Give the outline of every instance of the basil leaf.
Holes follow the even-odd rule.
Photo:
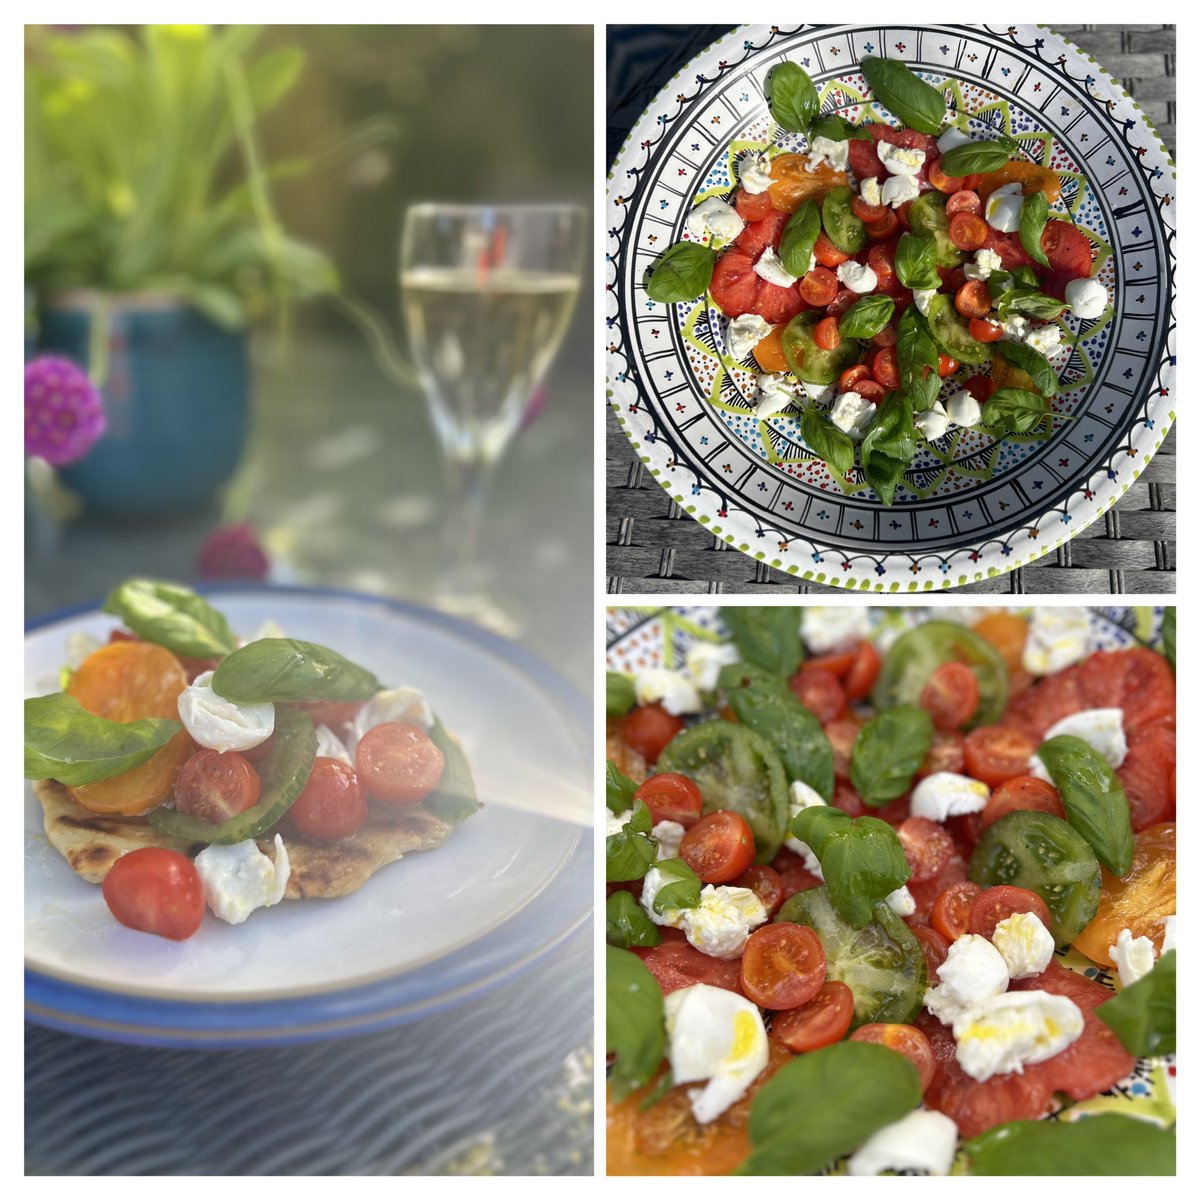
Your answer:
[[[371,673],[323,645],[293,639],[267,638],[252,642],[231,654],[216,669],[211,684],[217,695],[238,703],[293,703],[309,701],[347,702],[368,699],[382,688],[380,681]]]
[[[910,789],[913,779],[932,743],[933,727],[929,714],[923,709],[908,705],[901,705],[884,712],[866,723],[859,732],[853,747],[851,759],[851,781],[865,804],[871,807],[880,807],[901,796]]]
[[[694,871],[680,858],[658,861],[653,865],[661,874],[672,881],[662,886],[655,896],[653,904],[654,911],[661,915],[670,910],[679,910],[697,907],[700,903],[701,881]]]
[[[787,131],[807,133],[819,110],[819,98],[813,81],[798,63],[787,61],[776,66],[769,73],[766,80],[766,90],[769,108],[775,123]]]
[[[841,476],[846,477],[854,465],[854,443],[850,437],[813,409],[805,409],[801,416],[800,427],[803,440],[811,450]]]
[[[963,1143],[963,1149],[970,1161],[970,1175],[1095,1175],[1098,1171],[1116,1176],[1176,1174],[1175,1134],[1151,1122],[1112,1113],[1100,1113],[1069,1121],[1017,1121],[999,1125]]]
[[[883,1046],[864,1042],[842,1041],[798,1057],[781,1067],[759,1090],[752,1100],[747,1128],[753,1149],[735,1173],[741,1175],[814,1175],[845,1154],[850,1153],[880,1129],[901,1119],[921,1103],[921,1088],[916,1068],[908,1059]]]
[[[1058,389],[1058,380],[1044,355],[1025,343],[1006,341],[997,341],[994,347],[1005,360],[1020,368],[1030,376],[1041,395],[1045,397],[1052,397]],[[984,408],[990,408],[991,400]]]
[[[807,783],[828,802],[832,799],[834,787],[834,762],[832,748],[817,717],[804,707],[781,678],[749,672],[744,664],[731,664],[721,668],[719,684],[738,720],[767,741],[778,754],[789,781],[800,780]]]
[[[618,890],[608,897],[606,903],[606,941],[610,945],[626,949],[631,946],[649,947],[659,945],[661,938],[658,928],[648,917],[638,902],[628,891]]]
[[[1060,735],[1043,742],[1037,751],[1062,799],[1068,823],[1078,831],[1089,844],[1101,863],[1117,876],[1124,876],[1130,870],[1134,847],[1129,804],[1122,785],[1109,764],[1083,739],[1069,735]]]
[[[664,303],[684,302],[700,298],[705,294],[710,284],[717,256],[716,249],[694,242],[683,241],[670,246],[654,264],[645,286],[646,294],[654,301]]]
[[[126,626],[143,639],[157,644],[178,655],[196,658],[222,657],[237,649],[237,642],[225,618],[204,599],[189,589],[178,585],[145,579],[131,579],[115,589],[104,602],[103,611],[118,616]]]
[[[896,351],[900,386],[913,397],[914,411],[923,411],[933,406],[940,391],[940,379],[938,375],[939,351],[925,320],[914,303],[908,306],[898,322]]]
[[[790,274],[800,277],[807,275],[813,249],[822,229],[820,209],[814,200],[810,199],[804,201],[788,220],[781,238],[779,256],[785,268]]]
[[[982,408],[981,425],[998,434],[1020,434],[1027,433],[1040,426],[1047,415],[1045,401],[1041,396],[1023,389],[1009,387],[997,390]]]
[[[1019,219],[1019,233],[1021,244],[1032,259],[1049,269],[1050,263],[1042,248],[1042,236],[1048,216],[1049,207],[1045,194],[1039,190],[1024,198]]]
[[[442,774],[436,789],[425,802],[428,807],[447,820],[462,821],[481,808],[469,763],[465,753],[457,741],[450,737],[439,718],[435,716],[429,735],[431,740],[443,754],[444,763]]]
[[[800,635],[800,623],[797,611],[789,607],[738,606],[720,608],[720,614],[744,659],[778,676],[789,677],[796,671],[804,656]]]
[[[894,314],[895,308],[894,300],[890,296],[882,295],[869,295],[855,302],[838,320],[839,332],[843,338],[851,337],[861,339],[871,338],[881,331],[889,322]]]
[[[619,717],[625,715],[635,706],[636,698],[633,680],[626,674],[609,671],[606,674],[606,715],[610,717]]]
[[[1005,320],[1009,315],[1016,314],[1032,316],[1042,320],[1054,320],[1067,308],[1065,302],[1039,292],[1014,291],[1004,295],[997,306],[1001,321]]]
[[[1006,165],[1010,159],[1011,150],[1002,143],[994,141],[981,141],[955,146],[941,156],[940,168],[948,176],[961,176],[991,173]]]
[[[946,107],[942,94],[935,88],[918,78],[903,61],[867,56],[861,60],[860,67],[877,100],[909,127],[933,136],[939,133],[944,123]]]
[[[633,798],[637,790],[637,784],[623,774],[613,762],[608,761],[606,765],[606,806],[613,814],[619,814],[629,810],[633,805]]]
[[[654,977],[639,958],[628,950],[607,946],[606,954],[606,1052],[615,1056],[608,1078],[615,1101],[620,1102],[633,1090],[648,1083],[660,1066],[663,1058],[665,1038],[665,1021],[662,990]]]
[[[77,787],[115,777],[146,762],[183,729],[181,723],[173,719],[151,718],[122,723],[91,714],[73,697],[61,692],[24,700],[24,778],[31,780],[53,779],[68,787]]]
[[[995,301],[1017,286],[1013,276],[1010,272],[1002,270],[992,271],[986,281],[991,299]]]
[[[905,232],[901,236],[897,245],[895,256],[896,275],[904,287],[911,289],[938,289],[942,285],[937,270],[937,246],[932,234]]]
[[[1036,289],[1039,281],[1036,272],[1027,264],[1022,264],[1012,270],[1012,278],[1018,286],[1029,289]]]
[[[620,832],[606,836],[606,882],[622,882],[642,879],[657,857],[657,845],[648,835],[652,827],[652,819],[648,807],[640,800],[634,803],[633,813]]]
[[[871,141],[871,136],[864,128],[837,114],[828,114],[815,121],[809,132],[810,141],[818,137],[823,137],[831,141],[860,140]]]
[[[1176,954],[1174,950],[1164,953],[1149,973],[1095,1009],[1096,1015],[1110,1027],[1128,1052],[1140,1057],[1169,1055],[1176,1053]]]
[[[873,487],[883,503],[888,506],[893,502],[897,488],[916,451],[916,435],[911,402],[903,391],[894,391],[885,400],[878,410],[862,444],[861,453],[863,470],[868,483]]]
[[[1174,605],[1165,607],[1162,622],[1163,653],[1170,665],[1173,672],[1175,671],[1176,659],[1175,641],[1176,635],[1176,609]]]
[[[868,816],[852,819],[839,808],[828,806],[811,806],[800,811],[790,822],[789,832],[809,847],[820,862],[830,900],[842,919],[856,929],[864,928],[873,918],[875,905],[906,883],[911,874],[903,848],[895,831],[887,822]]]

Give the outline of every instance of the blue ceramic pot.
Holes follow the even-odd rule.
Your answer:
[[[221,329],[177,298],[166,296],[97,296],[86,293],[67,293],[43,303],[39,351],[61,353],[87,366],[93,322],[101,302],[108,312],[108,371],[102,387],[108,430],[83,461],[61,471],[63,480],[95,511],[129,515],[158,515],[201,505],[233,475],[244,449],[249,429],[249,372],[245,336]]]

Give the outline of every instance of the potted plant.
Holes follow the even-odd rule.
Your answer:
[[[84,460],[63,470],[63,477],[93,508],[111,512],[161,512],[201,503],[234,473],[249,426],[246,330],[250,321],[271,313],[282,319],[290,300],[335,290],[337,275],[326,257],[288,237],[273,214],[267,182],[277,174],[298,172],[302,164],[272,167],[263,162],[256,138],[257,121],[286,95],[304,65],[301,51],[288,47],[252,54],[259,30],[244,26],[149,26],[138,29],[31,30],[27,42],[25,97],[26,283],[38,297],[38,350],[65,354],[85,366],[103,390],[108,430]]]

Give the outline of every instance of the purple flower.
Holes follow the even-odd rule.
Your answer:
[[[209,580],[261,580],[267,576],[269,568],[268,558],[249,522],[216,528],[202,543],[197,556],[197,566],[200,577]]]
[[[105,431],[106,423],[101,394],[91,383],[83,369],[69,359],[53,356],[40,356],[25,365],[25,450],[28,455],[40,457],[57,467],[81,460]]]

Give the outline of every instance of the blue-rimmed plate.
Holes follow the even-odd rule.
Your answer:
[[[977,582],[1026,564],[1064,543],[1118,501],[1163,441],[1174,415],[1174,169],[1165,149],[1132,99],[1093,61],[1065,39],[1042,26],[865,26],[742,27],[713,44],[664,88],[637,123],[612,168],[607,199],[606,343],[610,400],[640,459],[679,505],[724,541],[770,565],[816,583],[877,591],[919,591]],[[754,416],[755,374],[731,359],[724,342],[726,319],[710,302],[658,305],[644,293],[645,271],[665,248],[684,237],[687,214],[702,199],[733,194],[736,156],[750,148],[804,149],[803,136],[773,130],[763,91],[764,76],[781,60],[799,61],[817,84],[823,109],[856,121],[896,121],[876,104],[857,64],[868,54],[901,59],[937,88],[977,137],[992,128],[1016,137],[1022,158],[1055,169],[1064,183],[1056,213],[1076,222],[1096,245],[1096,275],[1109,287],[1113,307],[1096,321],[1063,321],[1073,351],[1054,360],[1061,377],[1049,429],[998,442],[981,429],[959,430],[919,450],[891,508],[882,505],[856,468],[845,485],[805,445],[794,410],[761,421]]]
[[[237,631],[249,634],[270,618],[290,635],[330,645],[391,683],[416,685],[467,749],[485,807],[458,828],[445,845],[386,866],[359,891],[343,899],[287,902],[231,927],[208,915],[196,936],[179,944],[127,929],[111,919],[98,888],[79,879],[45,837],[40,807],[27,784],[25,839],[26,1016],[38,1024],[89,1036],[141,1044],[221,1047],[294,1043],[354,1034],[408,1021],[473,996],[534,962],[589,918],[592,878],[590,804],[590,706],[580,694],[525,652],[476,628],[417,607],[350,593],[296,589],[238,588],[209,593]],[[68,635],[79,632],[106,638],[115,620],[92,607],[44,618],[27,630],[25,695],[55,691]]]

